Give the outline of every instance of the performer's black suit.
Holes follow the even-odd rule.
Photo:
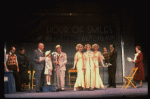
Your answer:
[[[109,79],[108,77],[109,88],[111,86],[116,88],[116,83],[115,82],[116,78],[115,80],[116,69],[116,65],[117,53],[114,49],[111,53],[110,51],[110,64],[112,64],[112,65],[108,67],[108,71]]]

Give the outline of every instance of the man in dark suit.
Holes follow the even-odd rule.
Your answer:
[[[44,60],[40,60],[40,57],[44,57],[44,51],[43,53],[44,45],[43,43],[39,43],[38,45],[38,49],[34,51],[33,60],[34,64],[35,76],[36,90],[36,92],[40,92],[40,88],[41,88],[43,82],[42,77],[43,79],[43,74],[45,73],[43,73],[45,61]]]
[[[114,45],[110,45],[110,64],[112,64],[112,65],[108,67],[108,74],[109,76],[108,80],[109,86],[107,87],[111,87],[116,88],[116,82],[115,84],[116,78],[115,80],[116,70],[116,66],[117,52],[115,50],[115,46]]]

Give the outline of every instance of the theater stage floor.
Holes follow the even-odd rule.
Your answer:
[[[73,91],[73,88],[66,87],[66,90],[65,91],[53,92],[42,92],[36,93],[34,89],[33,90],[29,90],[29,89],[23,92],[19,92],[8,94],[4,94],[4,97],[7,98],[80,98],[78,97],[83,98],[104,98],[104,97],[108,98],[125,97],[147,97],[148,93],[148,84],[147,82],[143,82],[143,87],[141,88],[131,88],[130,86],[126,89],[122,89],[122,84],[117,84],[117,88],[107,88],[106,90],[100,89],[101,90],[87,91],[88,90],[80,91]],[[137,84],[138,86],[138,83]]]

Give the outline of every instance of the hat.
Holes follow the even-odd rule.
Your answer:
[[[45,52],[45,56],[46,56],[51,53],[51,50]]]
[[[56,50],[58,47],[62,47],[60,45],[56,45]]]

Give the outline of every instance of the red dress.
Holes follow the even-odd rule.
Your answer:
[[[135,67],[138,67],[138,69],[134,77],[134,80],[138,80],[137,81],[141,80],[145,80],[144,72],[143,59],[143,54],[140,52],[137,57],[137,60],[135,60]]]

